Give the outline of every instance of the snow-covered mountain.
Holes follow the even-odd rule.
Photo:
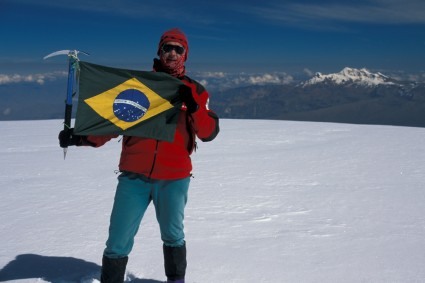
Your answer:
[[[387,76],[386,76],[381,73],[373,73],[369,71],[365,68],[359,69],[346,67],[342,71],[338,73],[328,74],[316,73],[314,77],[305,82],[300,85],[305,86],[313,85],[321,83],[330,83],[340,85],[354,84],[359,85],[371,87],[379,85],[393,85],[395,84],[393,80]]]

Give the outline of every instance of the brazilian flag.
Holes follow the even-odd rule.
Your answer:
[[[79,79],[79,95],[74,132],[79,135],[108,135],[112,134],[143,137],[167,141],[173,141],[179,113],[182,103],[179,97],[179,90],[186,86],[178,79],[164,73],[113,68],[80,61],[79,66],[80,70]]]

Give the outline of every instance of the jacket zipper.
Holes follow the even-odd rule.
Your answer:
[[[157,154],[158,150],[159,142],[160,141],[156,140],[156,145],[155,149],[154,154],[152,165],[148,178],[151,179],[151,176],[153,172],[155,166]]]

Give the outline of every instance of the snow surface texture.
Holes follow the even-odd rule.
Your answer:
[[[425,282],[425,129],[419,128],[254,120],[221,120],[221,134],[213,143],[199,143],[199,150],[193,155],[194,171],[186,214],[185,225],[188,254],[187,282],[244,282]],[[0,281],[27,282],[98,282],[101,260],[116,183],[116,173],[121,144],[117,138],[101,148],[69,148],[65,162],[56,138],[63,124],[58,120],[42,121],[0,122],[0,232]],[[164,280],[162,245],[152,205],[150,206],[143,221],[130,256],[126,282],[160,282]]]
[[[358,69],[346,67],[341,72],[332,74],[325,75],[320,73],[321,72],[316,73],[314,77],[303,83],[303,86],[313,85],[319,83],[328,82],[332,82],[336,84],[340,84],[353,83],[358,84],[364,86],[370,86],[368,87],[379,85],[394,85],[387,76],[380,73],[370,73],[366,68]]]

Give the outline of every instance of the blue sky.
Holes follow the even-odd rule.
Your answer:
[[[425,0],[362,0],[354,1],[332,0],[316,1],[300,0],[288,1],[280,0],[258,1],[247,0],[179,1],[105,0],[101,1],[79,0],[68,1],[56,0],[0,0],[0,74],[20,74],[25,75],[46,71],[64,71],[66,57],[58,57],[43,61],[44,56],[54,51],[65,49],[78,49],[91,53],[90,57],[80,59],[100,64],[144,70],[149,70],[155,57],[158,40],[163,31],[173,27],[180,27],[188,35],[190,48],[188,67],[189,71],[262,73],[271,72],[337,72],[347,66],[389,72],[401,72],[416,73],[425,71]]]

